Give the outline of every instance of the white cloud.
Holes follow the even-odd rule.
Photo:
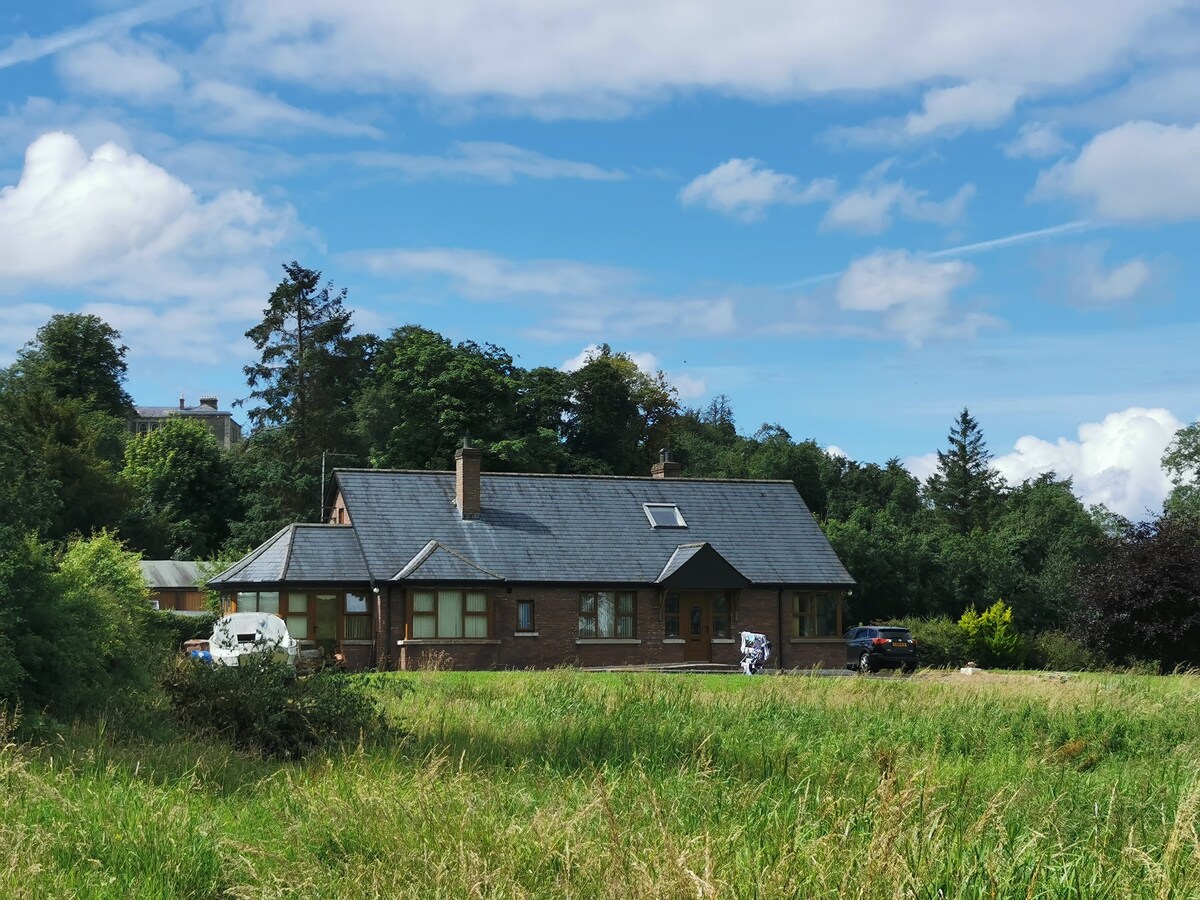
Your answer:
[[[499,142],[458,142],[447,155],[421,155],[375,152],[351,153],[350,158],[358,164],[367,167],[392,170],[414,179],[453,178],[473,178],[500,183],[511,183],[518,177],[538,179],[573,179],[614,181],[626,178],[623,172],[602,168],[592,164],[548,157],[534,151]]]
[[[902,180],[884,181],[883,176],[890,166],[890,161],[875,167],[864,175],[858,188],[839,196],[834,179],[817,179],[803,185],[795,176],[766,168],[759,160],[734,158],[693,180],[680,191],[679,198],[684,206],[700,205],[749,222],[762,218],[767,207],[777,204],[803,204],[825,201],[832,202],[820,226],[824,229],[841,229],[870,234],[882,233],[892,224],[895,214],[908,220],[948,225],[960,221],[976,191],[973,184],[964,185],[955,195],[943,201],[929,200],[927,192],[908,187]]]
[[[907,220],[947,225],[954,224],[963,218],[967,204],[975,196],[976,190],[973,184],[964,185],[954,196],[940,202],[927,199],[927,192],[907,187],[903,181],[868,183],[838,198],[830,207],[821,224],[822,229],[843,229],[865,234],[878,234],[890,227],[897,213]]]
[[[1152,275],[1151,267],[1143,260],[1138,258],[1119,265],[1107,272],[1097,268],[1087,273],[1086,287],[1090,295],[1097,300],[1103,302],[1123,301],[1135,296],[1149,281]]]
[[[13,358],[16,352],[55,312],[54,308],[44,303],[27,302],[0,304],[0,360]]]
[[[221,133],[241,133],[276,132],[281,128],[300,131],[313,131],[342,136],[382,137],[383,132],[376,127],[329,116],[296,107],[246,87],[222,81],[209,80],[198,83],[191,92],[190,97],[204,115],[205,125],[209,130]]]
[[[1184,53],[1182,62],[1172,65],[1170,61],[1149,70],[1136,71],[1129,79],[1111,91],[1084,102],[1055,108],[1054,114],[1065,121],[1090,125],[1097,128],[1108,128],[1124,122],[1146,120],[1187,125],[1195,124],[1200,103],[1200,69],[1195,60],[1195,39],[1184,36],[1190,45]],[[1164,61],[1147,54],[1149,58],[1160,64]]]
[[[1160,279],[1161,261],[1135,257],[1111,264],[1104,259],[1109,246],[1105,243],[1094,243],[1082,247],[1066,248],[1041,254],[1040,265],[1047,271],[1046,295],[1056,300],[1064,300],[1080,309],[1113,309],[1147,293],[1149,287]]]
[[[748,221],[761,218],[768,206],[779,204],[803,204],[832,198],[835,188],[834,181],[819,178],[803,186],[795,176],[775,172],[753,158],[733,158],[693,180],[680,191],[679,198],[684,206],[700,205]]]
[[[676,389],[679,399],[685,401],[698,399],[707,396],[708,392],[707,382],[703,377],[682,373],[667,373],[668,380]]]
[[[1072,478],[1074,493],[1087,505],[1103,504],[1112,511],[1136,520],[1159,511],[1172,485],[1160,467],[1161,456],[1174,434],[1183,424],[1169,410],[1132,407],[1106,415],[1101,422],[1080,424],[1075,441],[1061,436],[1054,443],[1028,434],[1016,441],[1012,452],[994,457],[992,464],[1011,486],[1053,471],[1059,478]],[[936,452],[906,459],[903,463],[910,473],[923,482],[938,469],[938,458]]]
[[[1113,511],[1135,520],[1158,511],[1172,485],[1160,466],[1161,455],[1174,434],[1183,424],[1169,410],[1132,407],[1107,415],[1101,422],[1080,424],[1077,441],[1060,437],[1053,443],[1028,434],[1018,439],[1012,452],[995,458],[994,465],[1009,482],[1015,484],[1048,471],[1073,479],[1075,493],[1087,504],[1103,504]]]
[[[490,252],[453,248],[368,250],[348,255],[350,260],[379,275],[438,276],[449,278],[456,290],[469,297],[482,300],[507,298],[520,295],[569,296],[600,296],[615,290],[628,288],[635,277],[627,270],[567,260],[516,261]]]
[[[342,258],[381,277],[445,280],[452,294],[478,301],[507,301],[536,303],[539,311],[537,324],[523,331],[533,339],[551,342],[597,337],[636,338],[649,332],[725,336],[736,330],[734,304],[728,297],[698,299],[648,296],[640,288],[641,276],[637,271],[570,260],[515,260],[492,252],[455,248],[397,249],[348,253]]]
[[[1033,196],[1038,199],[1060,196],[1077,201],[1096,216],[1115,221],[1132,222],[1179,221],[1200,217],[1200,125],[1185,127],[1143,121],[1127,123],[1098,135],[1085,146],[1075,160],[1060,162],[1040,176]]]
[[[85,25],[40,38],[32,38],[26,35],[19,36],[7,47],[0,51],[0,69],[42,58],[82,44],[89,43],[108,36],[124,33],[135,27],[160,19],[176,15],[183,11],[200,5],[204,0],[149,0],[151,1],[98,17]]]
[[[181,87],[182,79],[178,69],[164,61],[150,48],[130,40],[118,40],[111,43],[96,43],[88,44],[61,54],[57,62],[59,70],[73,85],[94,94],[123,97],[146,101],[162,99],[176,94]]]
[[[1100,305],[1110,305],[1129,300],[1138,294],[1151,280],[1154,274],[1150,265],[1144,259],[1136,258],[1107,269],[1099,257],[1088,256],[1081,260],[1081,266],[1074,276],[1077,286],[1077,293],[1086,301]]]
[[[598,343],[587,344],[578,354],[561,363],[560,370],[566,372],[574,372],[585,366],[600,354],[601,347]],[[652,353],[635,351],[629,352],[621,351],[634,362],[638,369],[647,374],[654,375],[660,370],[660,364],[658,358]]]
[[[986,127],[998,124],[1010,116],[1021,93],[1015,86],[985,81],[972,81],[962,85],[927,92],[924,97],[922,113],[910,113],[904,121],[904,132],[911,137],[921,137],[948,131],[958,131],[965,127]]]
[[[0,290],[19,291],[37,288],[68,289],[121,299],[107,308],[114,316],[143,322],[150,313],[134,311],[129,304],[150,304],[164,327],[181,322],[187,309],[192,317],[185,330],[171,333],[150,329],[137,340],[127,336],[132,353],[189,354],[205,340],[204,335],[228,321],[244,321],[258,313],[270,282],[259,261],[264,251],[274,253],[279,244],[298,230],[290,208],[271,209],[256,195],[242,191],[225,191],[205,201],[164,169],[113,144],[103,144],[89,156],[75,136],[50,132],[30,144],[19,182],[0,190],[0,232],[7,236],[0,246]]]
[[[1009,156],[1015,158],[1030,158],[1039,159],[1060,155],[1070,149],[1070,145],[1061,134],[1057,123],[1049,122],[1026,122],[1020,129],[1016,138],[1004,146],[1004,152]]]
[[[419,88],[444,97],[475,98],[506,97],[545,107],[557,100],[562,115],[576,115],[613,97],[657,97],[666,92],[699,88],[743,96],[795,97],[834,91],[892,89],[943,79],[970,85],[1068,85],[1118,66],[1155,31],[1172,29],[1175,0],[1111,0],[1100,11],[1080,1],[1050,4],[1035,0],[1015,0],[1002,6],[934,0],[886,4],[863,0],[827,5],[757,0],[748,7],[716,0],[695,0],[683,15],[673,0],[582,0],[567,7],[524,0],[498,7],[483,0],[464,0],[450,7],[369,0],[334,5],[322,0],[261,0],[233,3],[227,18],[231,32],[223,51],[231,62],[324,88],[349,88],[383,93]],[[935,95],[930,117],[953,105],[955,97]]]
[[[978,270],[963,261],[937,262],[913,256],[903,251],[883,251],[854,261],[838,282],[835,293],[837,304],[843,310],[878,315],[885,333],[902,338],[912,345],[918,345],[931,338],[973,335],[982,328],[997,324],[996,320],[984,313],[959,311],[952,302],[952,293],[975,278]]]

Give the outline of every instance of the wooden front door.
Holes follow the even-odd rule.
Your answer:
[[[683,594],[682,613],[686,661],[711,661],[711,608],[709,598],[706,594]]]

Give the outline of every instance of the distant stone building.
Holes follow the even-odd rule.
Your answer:
[[[181,396],[177,407],[136,407],[136,415],[128,423],[129,430],[135,434],[147,434],[159,428],[172,416],[183,416],[201,419],[212,432],[220,447],[227,450],[242,440],[242,428],[232,417],[232,413],[218,409],[218,398],[210,396],[201,397],[198,406],[186,406],[185,399]]]

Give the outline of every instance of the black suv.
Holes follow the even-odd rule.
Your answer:
[[[863,626],[849,629],[845,636],[847,644],[847,668],[865,673],[877,671],[882,668],[900,668],[907,672],[911,671],[916,667],[918,660],[916,643],[910,631],[904,628],[885,626]]]

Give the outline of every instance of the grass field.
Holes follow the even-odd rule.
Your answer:
[[[163,732],[134,741],[118,736],[116,722],[80,729],[36,748],[0,738],[0,897],[543,897],[1184,898],[1200,896],[1200,678],[1115,675],[955,676],[929,672],[907,679],[585,674],[566,670],[546,673],[432,673],[362,676],[407,733],[296,764],[268,763]]]

